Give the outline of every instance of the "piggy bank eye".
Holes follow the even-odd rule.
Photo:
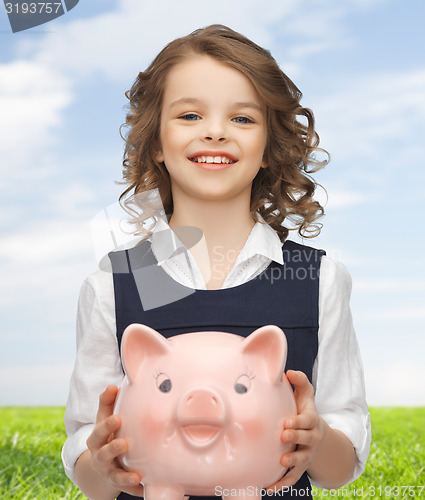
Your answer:
[[[171,391],[172,385],[170,378],[165,374],[164,373],[160,373],[156,378],[156,383],[159,390],[164,393],[167,393]]]
[[[243,394],[247,392],[251,386],[251,378],[247,375],[241,375],[236,381],[234,385],[234,387],[235,391],[239,394]]]

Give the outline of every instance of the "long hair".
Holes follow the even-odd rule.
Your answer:
[[[145,71],[139,73],[130,90],[125,94],[129,101],[129,109],[124,126],[129,129],[125,141],[123,165],[123,183],[129,185],[120,196],[120,203],[132,215],[137,234],[147,234],[154,227],[157,212],[149,207],[149,203],[137,201],[138,196],[157,188],[167,217],[174,211],[169,174],[164,164],[155,161],[155,148],[159,140],[161,110],[167,76],[172,67],[194,55],[206,55],[239,71],[250,80],[266,107],[267,139],[264,158],[268,168],[261,168],[252,183],[250,210],[253,217],[258,221],[257,213],[277,232],[282,242],[287,238],[289,230],[296,229],[302,237],[314,237],[320,233],[321,225],[315,221],[324,213],[323,207],[313,197],[317,184],[309,175],[324,166],[328,160],[319,161],[316,157],[316,152],[328,153],[319,147],[319,137],[314,128],[314,117],[311,110],[300,105],[302,94],[292,81],[285,75],[269,52],[242,35],[223,25],[212,25],[195,31],[168,44],[157,56]],[[154,223],[147,229],[142,226],[150,218]]]

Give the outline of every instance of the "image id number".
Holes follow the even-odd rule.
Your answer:
[[[408,497],[412,497],[421,496],[424,492],[425,486],[376,486],[376,487],[372,485],[368,487],[368,495],[371,496],[376,496],[376,495],[395,498],[400,496],[404,498]]]
[[[41,13],[50,14],[52,13],[57,14],[59,10],[62,6],[62,2],[32,2],[28,3],[26,2],[20,3],[16,2],[16,3],[9,2],[5,4],[7,14],[13,14],[11,13],[22,14],[43,14]]]

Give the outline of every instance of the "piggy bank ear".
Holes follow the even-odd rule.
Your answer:
[[[267,325],[256,330],[243,340],[242,345],[242,354],[249,356],[256,365],[261,364],[268,375],[272,383],[278,383],[281,379],[282,374],[286,363],[287,353],[287,343],[285,335],[279,327],[272,325]]]
[[[131,324],[124,331],[122,340],[121,349],[122,362],[125,372],[129,379],[130,383],[134,381],[136,377],[138,369],[145,360],[150,357],[163,355],[168,353],[170,349],[170,344],[162,335],[155,330],[145,325],[139,324]]]

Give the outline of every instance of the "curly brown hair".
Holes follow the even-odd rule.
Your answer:
[[[210,25],[171,42],[162,50],[144,72],[140,72],[130,90],[124,93],[129,100],[129,109],[124,126],[129,128],[124,149],[123,170],[123,184],[129,184],[119,199],[121,204],[133,217],[132,222],[138,226],[137,234],[147,234],[155,225],[158,213],[157,207],[149,203],[149,192],[157,188],[167,217],[173,213],[173,204],[169,174],[164,164],[155,161],[155,150],[158,143],[162,102],[167,76],[173,66],[195,55],[207,55],[222,63],[238,70],[250,80],[266,107],[267,141],[264,157],[268,167],[260,169],[252,184],[250,207],[251,215],[258,221],[257,213],[277,232],[282,242],[287,238],[289,230],[296,229],[302,237],[314,237],[320,233],[321,225],[315,221],[324,213],[323,206],[312,198],[318,184],[309,176],[328,163],[329,154],[318,146],[319,137],[314,128],[314,117],[311,110],[300,105],[302,94],[292,81],[284,74],[270,53],[242,35],[223,25]],[[318,151],[327,154],[327,160],[320,161],[315,157]],[[142,226],[150,218],[154,223],[146,230]],[[284,227],[286,221],[293,227]]]

